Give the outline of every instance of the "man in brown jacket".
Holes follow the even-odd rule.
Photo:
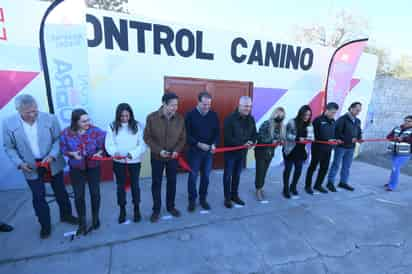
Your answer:
[[[144,140],[150,148],[151,152],[152,183],[153,211],[151,218],[151,222],[157,222],[160,216],[161,202],[161,187],[163,172],[166,168],[167,185],[166,206],[169,213],[175,217],[179,217],[180,213],[175,207],[176,183],[176,177],[178,165],[177,157],[183,150],[185,144],[186,138],[184,118],[176,112],[178,108],[178,96],[173,93],[165,93],[162,98],[163,105],[159,110],[152,113],[147,117],[146,126],[144,132]]]

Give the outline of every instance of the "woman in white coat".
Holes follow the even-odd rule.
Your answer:
[[[126,219],[126,194],[125,187],[127,174],[130,178],[132,198],[134,206],[134,222],[138,222],[141,220],[140,207],[140,195],[139,180],[142,158],[146,148],[143,138],[143,129],[139,122],[135,120],[132,109],[128,103],[122,103],[117,106],[115,120],[109,126],[105,141],[105,147],[108,154],[114,157],[113,168],[117,185],[117,199],[120,210],[118,222],[123,223]]]

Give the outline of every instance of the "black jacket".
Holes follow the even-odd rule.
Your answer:
[[[314,120],[312,124],[313,125],[315,141],[327,141],[331,139],[335,139],[335,123],[336,123],[334,119],[330,119],[326,116],[323,114],[314,119]],[[332,145],[315,143],[312,146],[312,150],[319,150],[327,152],[327,151],[331,151],[333,147]]]
[[[249,141],[256,142],[257,137],[256,126],[253,116],[249,115],[243,118],[237,110],[228,116],[224,119],[224,146],[230,147],[233,146],[238,146],[243,145]],[[245,152],[245,150],[242,151]]]
[[[347,112],[346,114],[342,116],[337,120],[335,128],[335,135],[336,139],[344,141],[342,142],[344,143],[338,146],[340,147],[349,148],[353,148],[355,147],[355,143],[351,142],[353,138],[358,139],[362,139],[361,121],[357,118],[354,118],[354,122],[351,118]]]

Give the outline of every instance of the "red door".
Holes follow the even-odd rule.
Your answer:
[[[175,77],[170,77],[166,76],[164,83],[164,91],[175,92],[179,97],[179,107],[178,112],[183,115],[194,108],[197,104],[197,96],[200,92],[205,91],[209,92],[212,96],[212,108],[218,115],[220,123],[220,144],[217,146],[223,146],[223,130],[224,118],[237,108],[239,99],[242,96],[248,96],[252,97],[253,83],[248,82],[217,80],[191,78]],[[223,158],[223,154],[218,154],[214,156],[214,168],[218,169],[223,168],[224,163]]]

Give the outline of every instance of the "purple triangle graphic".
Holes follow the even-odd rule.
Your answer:
[[[352,90],[360,81],[360,79],[354,78],[352,80],[351,78],[350,87],[350,91],[352,91]]]
[[[252,114],[254,117],[257,122],[287,91],[287,89],[275,88],[269,88],[255,87],[253,90],[253,107]]]

